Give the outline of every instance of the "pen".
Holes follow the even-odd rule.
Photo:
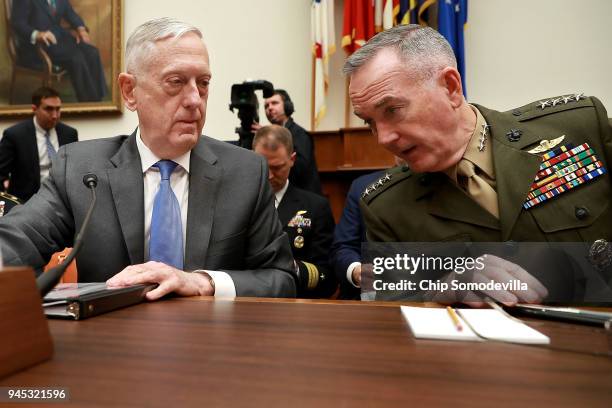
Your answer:
[[[459,319],[454,309],[447,305],[446,309],[453,323],[458,331],[462,331],[463,328]]]

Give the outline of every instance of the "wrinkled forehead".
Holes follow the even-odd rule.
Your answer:
[[[359,105],[376,103],[381,99],[386,97],[398,90],[398,82],[404,83],[403,79],[407,77],[408,73],[406,66],[393,54],[377,55],[365,64],[352,73],[350,77],[349,94],[355,108],[362,107]]]
[[[177,36],[169,36],[145,43],[143,47],[135,51],[132,57],[131,66],[132,70],[136,72],[151,72],[151,69],[159,70],[161,66],[176,62],[179,58],[189,56],[192,61],[200,59],[207,66],[209,66],[209,56],[207,48],[203,38],[194,32],[190,32]]]

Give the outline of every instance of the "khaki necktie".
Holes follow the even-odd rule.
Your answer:
[[[499,219],[499,212],[497,194],[494,188],[486,182],[484,178],[476,174],[475,165],[470,161],[466,159],[462,159],[459,163],[457,169],[457,173],[459,177],[459,183],[472,198],[481,206],[497,218]]]

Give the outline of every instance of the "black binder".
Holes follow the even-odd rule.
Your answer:
[[[81,320],[114,310],[142,302],[147,292],[155,288],[158,284],[144,284],[118,288],[107,288],[105,283],[63,283],[58,285],[43,298],[43,307],[46,317]]]

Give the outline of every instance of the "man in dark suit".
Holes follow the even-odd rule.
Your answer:
[[[73,9],[69,0],[19,0],[13,2],[11,23],[18,40],[17,54],[21,65],[37,68],[41,65],[40,58],[35,50],[37,45],[42,46],[49,55],[53,63],[67,70],[78,101],[83,102],[93,102],[102,100],[107,92],[107,87],[103,68],[97,48],[91,44],[87,27],[81,18]],[[75,32],[74,36],[60,24],[66,22]]]
[[[389,242],[479,241],[484,242],[512,242],[508,251],[531,254],[513,258],[512,263],[496,258],[475,276],[486,282],[530,281],[528,290],[501,290],[494,294],[509,303],[520,301],[535,302],[555,293],[564,293],[554,301],[570,301],[581,298],[580,271],[570,265],[570,252],[561,258],[558,250],[540,251],[520,242],[584,243],[585,250],[580,259],[586,259],[594,242],[607,243],[612,240],[612,184],[608,172],[612,159],[612,132],[605,109],[597,99],[576,94],[544,99],[507,112],[499,112],[466,102],[453,51],[443,37],[433,29],[414,25],[405,25],[390,29],[374,37],[347,60],[343,71],[350,76],[349,92],[356,115],[365,120],[382,146],[406,161],[410,167],[397,168],[367,190],[361,203],[370,241]],[[600,259],[594,256],[595,267],[609,284],[612,280],[612,267],[605,256]],[[549,282],[546,293],[532,275],[537,273],[536,279]]]
[[[61,100],[58,93],[54,89],[42,86],[33,93],[32,98],[33,119],[23,121],[5,130],[0,145],[0,177],[3,181],[8,180],[8,193],[13,194],[25,202],[39,190],[41,181],[48,177],[52,161],[59,147],[78,140],[77,130],[58,121],[61,115]]]
[[[291,132],[296,160],[289,176],[289,181],[296,187],[313,192],[320,195],[322,194],[319,176],[316,163],[313,140],[310,134],[302,127],[296,123],[291,116],[295,110],[294,105],[288,93],[282,89],[275,89],[274,93],[270,98],[266,98],[264,106],[267,118],[271,124],[283,126]],[[259,124],[253,124],[253,130],[257,130],[261,127]]]
[[[49,260],[51,254],[73,244],[75,234],[82,226],[88,206],[87,189],[81,180],[90,172],[97,176],[97,200],[77,263],[79,282],[105,282],[112,287],[144,283],[159,283],[158,287],[146,295],[151,301],[171,292],[182,295],[295,297],[295,273],[289,244],[276,216],[265,161],[250,151],[200,135],[205,119],[209,80],[211,76],[208,53],[200,31],[195,27],[170,18],[161,18],[141,24],[129,38],[126,47],[126,72],[120,73],[118,81],[127,109],[138,112],[138,129],[130,135],[81,142],[62,147],[47,179],[31,200],[0,219],[0,244],[6,265],[29,265],[38,269]]]
[[[355,179],[351,184],[340,220],[335,228],[333,243],[331,249],[331,262],[340,285],[340,297],[346,299],[360,299],[361,272],[361,244],[366,241],[366,229],[359,205],[359,202],[364,191],[368,186],[381,177],[384,173],[379,171],[361,176]]]
[[[336,291],[337,282],[329,263],[329,254],[334,228],[334,219],[327,199],[311,192],[293,186],[289,178],[296,159],[296,154],[293,150],[291,134],[287,129],[277,125],[261,127],[256,133],[253,142],[253,150],[267,159],[269,171],[269,180],[275,195],[275,203],[282,226],[289,237],[291,248],[299,270],[300,282],[298,289],[298,297],[316,298],[329,297]]]

